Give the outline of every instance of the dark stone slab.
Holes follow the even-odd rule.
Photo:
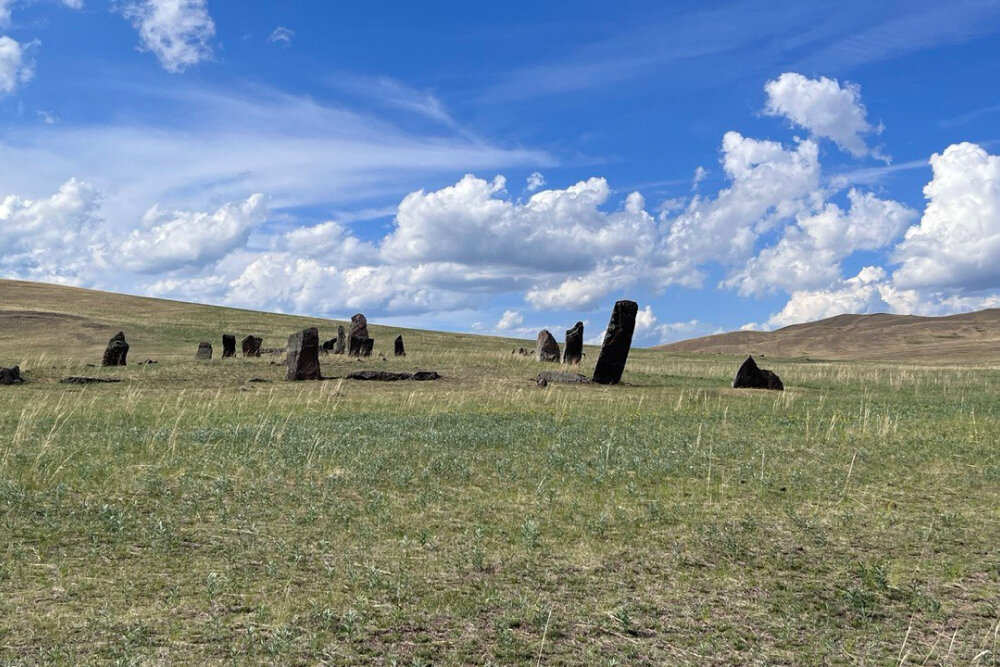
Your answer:
[[[121,379],[113,378],[100,378],[92,377],[70,376],[59,381],[64,384],[83,384],[106,383],[117,383],[121,382]]]
[[[222,337],[223,349],[223,358],[228,358],[235,357],[236,351],[236,340],[235,335],[224,334]]]
[[[398,335],[394,341],[394,356],[399,357],[405,357],[406,355],[402,335]]]
[[[536,342],[536,357],[538,361],[553,362],[560,362],[560,352],[558,344],[552,334],[547,330],[542,330],[538,335]]]
[[[130,344],[127,343],[123,332],[119,332],[115,336],[111,338],[102,358],[102,366],[125,366]]]
[[[19,365],[11,368],[0,368],[0,385],[9,385],[20,384],[24,382],[24,380],[20,373]]]
[[[201,360],[208,360],[212,359],[213,349],[211,344],[207,342],[201,342],[196,353],[196,359]]]
[[[370,357],[373,351],[374,339],[372,338],[367,338],[362,341],[359,356],[362,357]]]
[[[638,306],[636,302],[628,300],[617,301],[614,306],[594,372],[593,377],[594,382],[607,385],[616,384],[620,382],[627,360],[633,337]]]
[[[350,327],[348,334],[348,355],[354,357],[363,356],[362,351],[365,341],[369,339],[367,324],[367,320],[363,314],[359,313],[352,316]]]
[[[584,326],[582,322],[577,322],[574,327],[566,331],[565,344],[563,355],[563,363],[568,364],[578,364],[582,361],[583,351],[583,346]]]
[[[262,338],[249,335],[242,340],[242,350],[244,357],[260,357],[261,351]]]
[[[430,381],[439,379],[442,377],[439,373],[432,371],[418,371],[413,374],[412,379],[416,381]]]
[[[561,371],[544,371],[539,373],[536,379],[540,384],[543,380],[546,384],[551,383],[586,384],[591,382],[590,378],[580,374]]]
[[[286,379],[290,381],[309,380],[321,380],[321,375],[319,361],[319,338],[318,331],[315,327],[311,327],[290,336],[288,340],[286,362]]]
[[[333,351],[334,354],[344,354],[346,347],[346,334],[345,329],[342,325],[338,325],[338,332]]]
[[[782,391],[784,387],[782,382],[777,374],[769,370],[759,368],[752,356],[748,356],[738,370],[733,382],[733,388],[750,388]]]
[[[369,370],[350,372],[346,377],[348,379],[370,381],[387,381],[385,382],[410,380],[419,381],[430,381],[442,378],[437,372],[431,371],[420,371],[413,373]]]

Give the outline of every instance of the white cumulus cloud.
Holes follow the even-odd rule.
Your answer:
[[[208,11],[206,0],[131,0],[123,6],[123,13],[139,33],[141,50],[152,52],[168,72],[177,73],[212,57],[213,53],[209,41],[215,36],[215,25]]]
[[[765,114],[776,116],[782,116],[816,136],[830,139],[842,149],[857,157],[873,154],[864,137],[877,131],[867,120],[867,112],[861,101],[860,86],[850,83],[840,84],[837,80],[824,77],[811,79],[797,73],[787,72],[765,84],[766,99]]]
[[[29,55],[29,50],[39,42],[23,44],[7,36],[0,36],[0,96],[14,92],[20,85],[27,82],[34,76],[34,64]],[[0,10],[4,9],[0,4]]]
[[[513,329],[521,326],[524,321],[524,317],[519,312],[511,310],[506,310],[501,317],[496,326],[496,329],[502,331]]]

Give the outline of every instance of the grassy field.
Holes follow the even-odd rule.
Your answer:
[[[789,387],[781,394],[728,389],[738,357],[685,357],[649,350],[633,350],[622,387],[534,385],[541,364],[509,353],[520,341],[405,331],[406,360],[321,358],[326,376],[363,368],[440,371],[445,379],[429,383],[283,382],[279,356],[195,362],[199,339],[220,347],[222,332],[261,335],[274,347],[308,320],[0,282],[0,365],[21,364],[30,384],[0,388],[0,663],[523,664],[1000,664],[1000,470],[999,365],[925,366],[762,359]],[[132,363],[153,357],[158,365],[92,369],[108,337],[124,328]],[[57,383],[71,373],[122,378],[122,383],[76,387]],[[395,331],[375,324],[376,352],[388,350]],[[590,347],[582,370],[589,373],[597,355]],[[328,338],[336,326],[312,320]]]

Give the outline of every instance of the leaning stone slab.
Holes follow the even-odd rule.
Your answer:
[[[211,344],[207,342],[201,342],[196,353],[196,359],[203,360],[211,360],[213,353],[213,349]]]
[[[759,368],[752,356],[748,356],[738,370],[733,382],[733,388],[750,388],[782,391],[784,387],[782,382],[777,374],[772,371]]]
[[[234,357],[236,353],[236,340],[235,335],[225,334],[222,336],[223,350],[223,358],[227,358]]]
[[[0,385],[12,385],[24,383],[24,380],[20,373],[19,365],[11,368],[0,368]]]
[[[262,338],[250,335],[242,340],[242,350],[244,357],[260,357],[261,351]]]
[[[563,364],[578,364],[582,361],[583,351],[583,346],[584,326],[582,322],[577,322],[574,327],[566,331],[565,338],[565,345],[563,353]]]
[[[553,362],[560,362],[560,352],[558,344],[552,334],[547,330],[542,330],[538,335],[536,342],[536,357],[538,361]]]
[[[319,336],[318,331],[315,327],[311,327],[290,336],[287,344],[286,369],[286,379],[291,381],[308,380],[321,380],[321,375],[319,361]]]
[[[594,382],[607,385],[616,384],[620,382],[628,357],[633,337],[638,306],[636,302],[628,300],[617,301],[614,306],[594,372],[593,377]]]
[[[100,378],[92,377],[72,376],[60,380],[60,383],[67,384],[83,384],[106,383],[117,383],[121,382],[121,379],[113,378]]]
[[[584,375],[575,373],[559,371],[544,371],[538,374],[536,380],[540,385],[543,380],[546,384],[550,383],[586,384],[592,381]]]
[[[127,343],[123,332],[119,332],[115,336],[111,338],[107,346],[102,359],[102,366],[126,366],[127,354],[129,350],[129,344]]]

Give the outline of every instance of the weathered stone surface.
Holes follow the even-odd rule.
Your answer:
[[[583,346],[584,326],[582,322],[577,322],[574,327],[566,331],[565,344],[563,355],[563,363],[568,364],[578,364],[582,361],[583,351]]]
[[[552,334],[547,330],[542,330],[538,335],[536,342],[536,357],[538,361],[553,362],[560,362],[560,352],[558,344]]]
[[[402,335],[398,335],[394,341],[394,356],[399,357],[405,357],[406,355]]]
[[[367,357],[371,356],[373,350],[374,340],[373,338],[367,338],[362,341],[359,356],[362,357]]]
[[[543,380],[547,383],[565,383],[574,384],[578,383],[583,384],[592,382],[585,376],[580,374],[562,371],[544,371],[539,373],[536,379],[540,384]]]
[[[129,350],[129,344],[127,343],[123,332],[119,332],[115,336],[111,338],[102,358],[102,366],[126,366],[127,354]]]
[[[24,380],[21,376],[19,366],[15,366],[11,368],[0,368],[0,385],[9,385],[20,384],[24,382]]]
[[[367,326],[367,320],[363,314],[359,313],[352,316],[350,328],[348,334],[348,355],[355,357],[362,356],[362,349],[366,341],[369,337]]]
[[[211,344],[207,342],[200,342],[195,358],[201,360],[208,360],[212,359],[213,349]]]
[[[235,357],[236,351],[236,340],[235,335],[224,334],[222,337],[223,349],[223,358]]]
[[[260,357],[261,351],[262,338],[250,335],[242,340],[242,350],[244,357]]]
[[[543,377],[539,377],[536,381],[537,386],[541,388],[544,388],[548,386],[548,381],[547,379]]]
[[[291,381],[304,380],[321,380],[321,375],[319,361],[319,337],[318,330],[312,327],[291,335],[288,340],[286,362],[286,379]]]
[[[88,377],[72,376],[60,380],[61,383],[68,384],[81,384],[104,383],[118,383],[122,380],[115,378],[104,378]]]
[[[602,345],[593,376],[593,381],[602,384],[616,384],[620,382],[627,360],[633,337],[638,306],[636,302],[628,300],[617,301],[614,307]]]
[[[321,350],[325,353],[331,353],[335,347],[336,341],[336,337],[323,342],[321,346]]]
[[[344,328],[342,325],[338,325],[338,332],[333,351],[334,354],[344,354],[346,347],[346,333]]]
[[[402,381],[406,380],[423,381],[428,381],[440,379],[442,377],[437,372],[431,371],[418,371],[414,373],[382,371],[368,370],[358,371],[347,374],[347,379],[371,381]]]
[[[733,388],[752,388],[782,391],[784,387],[782,382],[777,374],[769,370],[759,368],[752,356],[748,356],[738,370],[733,382]]]

